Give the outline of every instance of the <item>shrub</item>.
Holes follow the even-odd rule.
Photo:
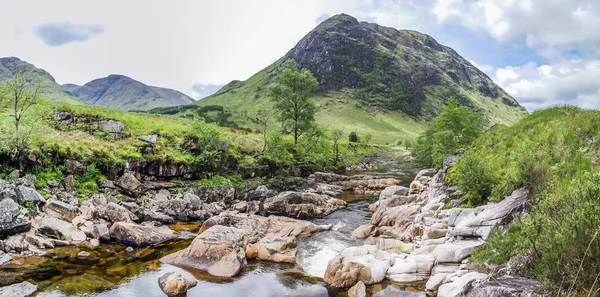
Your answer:
[[[397,139],[394,143],[395,146],[401,146],[403,143],[404,142],[400,139]]]
[[[351,131],[348,137],[349,142],[356,143],[360,142],[359,141],[359,138],[357,133],[353,131],[352,133]]]
[[[470,205],[476,206],[484,203],[492,192],[492,190],[496,183],[495,178],[490,171],[485,167],[485,163],[481,157],[469,154],[464,156],[461,160],[451,171],[449,175],[449,179],[457,184],[460,189],[465,192]]]
[[[194,147],[192,150],[195,154],[195,163],[200,166],[213,167],[217,166],[219,164],[223,150],[222,147],[224,143],[223,133],[215,123],[207,123],[203,120],[195,120],[192,124],[192,132],[194,136]]]

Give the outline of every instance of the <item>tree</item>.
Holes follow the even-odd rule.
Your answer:
[[[194,120],[191,125],[191,129],[194,136],[192,150],[195,154],[195,161],[197,165],[211,167],[216,167],[220,162],[222,153],[227,150],[223,136],[223,134],[216,124],[212,123],[206,123],[204,119]]]
[[[355,143],[359,142],[359,138],[357,133],[353,131],[351,132],[350,133],[348,137],[349,142],[353,142]]]
[[[260,126],[263,137],[263,146],[261,154],[264,154],[266,150],[268,141],[267,140],[267,135],[268,123],[270,119],[271,115],[271,111],[269,108],[259,105],[257,105],[254,112],[250,117],[250,120]]]
[[[364,141],[365,144],[370,144],[368,143],[372,140],[372,136],[373,137],[371,133],[367,133],[364,137],[363,141]]]
[[[292,133],[294,138],[294,145],[297,145],[299,137],[305,132],[309,130],[315,121],[316,105],[311,99],[315,90],[318,86],[318,82],[310,72],[306,69],[298,70],[296,64],[292,59],[284,63],[283,68],[275,80],[275,82],[269,89],[268,94],[274,104],[273,107],[276,113],[277,120],[281,123],[284,131]]]
[[[334,129],[331,133],[331,138],[333,142],[333,149],[334,155],[333,162],[336,166],[339,160],[339,142],[341,139],[343,135],[343,131],[340,129]]]
[[[481,134],[482,130],[481,126],[482,122],[481,116],[466,106],[461,105],[455,98],[449,98],[448,104],[439,116],[432,122],[428,128],[417,140],[412,150],[412,152],[418,162],[422,164],[441,167],[444,159],[455,152],[459,148],[468,146]]]
[[[26,123],[25,119],[31,108],[41,100],[40,94],[42,89],[41,79],[30,72],[26,70],[15,67],[12,70],[14,74],[12,77],[4,81],[0,86],[0,102],[3,107],[7,109],[10,117],[14,124],[14,129],[6,134],[9,147],[9,152],[13,159],[19,163],[19,167],[22,167],[21,160],[22,155],[30,147],[30,138],[33,134],[36,126],[34,122],[30,122]]]

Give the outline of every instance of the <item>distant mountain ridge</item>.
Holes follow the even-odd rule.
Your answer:
[[[401,30],[360,21],[351,16],[340,13],[324,21],[299,41],[296,46],[281,58],[245,81],[233,81],[211,95],[192,104],[202,106],[220,105],[233,114],[232,118],[241,125],[251,127],[252,123],[244,120],[245,114],[254,110],[255,105],[271,105],[267,95],[267,90],[284,62],[289,59],[295,60],[299,68],[309,69],[319,82],[316,101],[319,106],[319,120],[324,123],[347,131],[351,129],[380,135],[380,139],[386,137],[414,138],[416,133],[431,119],[442,111],[450,97],[456,98],[463,104],[483,115],[486,125],[513,123],[528,112],[519,103],[486,75],[451,48],[440,44],[431,36],[411,30]],[[193,112],[191,108],[181,109],[182,114]]]
[[[195,102],[194,99],[178,91],[165,88],[150,86],[125,76],[112,74],[107,77],[93,80],[82,86],[71,84],[64,84],[63,87],[76,97],[80,101],[88,105],[102,106],[126,110],[134,110],[143,111],[159,107],[168,107],[187,104]]]
[[[81,104],[71,93],[58,84],[52,76],[46,71],[20,59],[15,57],[7,57],[3,58],[0,58],[0,83],[5,80],[9,79],[14,76],[15,70],[22,71],[29,71],[32,75],[40,78],[42,86],[40,97],[43,99],[56,102],[64,102],[72,104]]]

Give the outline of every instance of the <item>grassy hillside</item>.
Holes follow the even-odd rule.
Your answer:
[[[600,273],[600,269],[594,260],[600,257],[600,239],[598,235],[600,228],[600,111],[582,109],[574,107],[556,107],[537,111],[525,117],[513,126],[495,126],[478,140],[464,155],[461,161],[453,168],[449,178],[470,195],[483,194],[483,199],[497,200],[520,187],[528,187],[532,194],[531,201],[532,211],[505,234],[498,232],[488,240],[487,249],[477,253],[475,259],[489,268],[507,261],[511,257],[521,254],[522,273],[533,276],[545,282],[555,292],[562,290],[563,296],[597,296],[598,288],[594,289],[595,280]]]
[[[37,68],[33,65],[14,57],[8,57],[6,58],[0,58],[0,82],[7,79],[11,78],[14,74],[15,69],[19,71],[27,71],[31,72],[31,75],[40,79],[42,84],[41,97],[47,100],[57,102],[63,102],[73,104],[81,104],[76,98],[55,81],[55,80],[49,73],[42,69]]]
[[[87,83],[83,86],[79,86],[71,84],[64,85],[78,100],[88,105],[102,106],[125,110],[146,110],[159,107],[167,107],[188,104],[194,102],[192,98],[180,92],[169,89],[149,86],[125,76],[119,75],[111,75],[105,78],[100,78]]]
[[[349,15],[336,15],[322,23],[307,35],[282,58],[245,81],[233,81],[214,94],[192,104],[200,106],[222,106],[230,117],[229,121],[233,122],[239,126],[252,128],[252,124],[247,121],[247,114],[253,111],[256,105],[270,105],[267,95],[267,91],[283,62],[288,59],[294,59],[299,67],[309,69],[319,82],[319,88],[315,98],[320,109],[318,119],[332,127],[341,128],[347,133],[354,131],[364,134],[371,133],[378,143],[392,143],[397,139],[412,140],[423,130],[429,120],[441,112],[449,97],[455,97],[463,104],[482,114],[488,127],[496,123],[511,124],[528,112],[483,73],[451,49],[438,43],[430,36],[413,31],[395,29],[358,21]],[[183,115],[190,116],[199,113],[192,108],[186,107],[178,110]]]

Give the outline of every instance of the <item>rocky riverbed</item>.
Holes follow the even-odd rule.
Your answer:
[[[347,176],[321,172],[283,186],[265,185],[247,193],[238,193],[232,188],[217,186],[180,188],[165,182],[142,182],[134,173],[126,173],[117,180],[103,182],[103,193],[81,200],[67,190],[69,182],[51,183],[51,189],[34,189],[34,176],[22,176],[17,171],[0,183],[0,248],[0,296],[61,296],[85,294],[97,296],[157,296],[174,295],[188,291],[188,296],[387,296],[463,296],[494,296],[490,292],[530,293],[536,283],[508,276],[492,282],[487,275],[476,272],[468,260],[469,252],[481,245],[493,227],[504,227],[509,224],[513,213],[523,211],[527,196],[526,190],[517,191],[503,202],[474,209],[458,208],[445,209],[449,205],[458,205],[463,198],[461,193],[444,185],[445,171],[427,170],[417,171],[401,154],[377,158]],[[45,199],[37,190],[48,192],[52,198]]]

